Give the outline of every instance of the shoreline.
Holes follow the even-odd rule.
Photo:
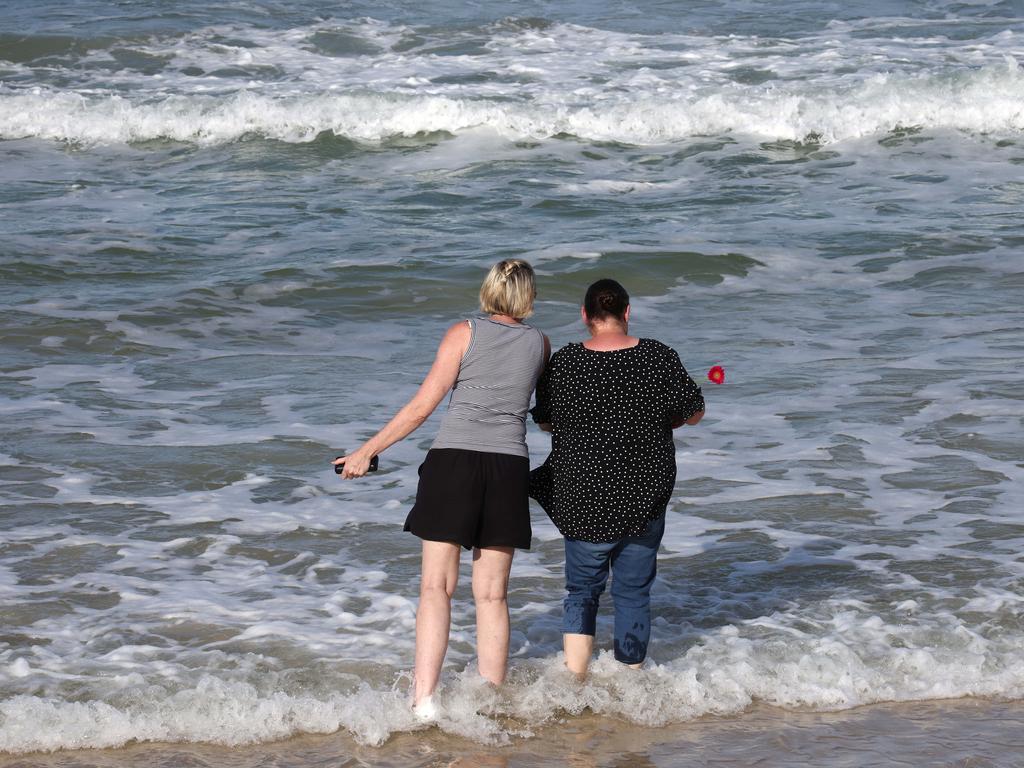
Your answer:
[[[710,717],[655,729],[596,715],[566,716],[502,745],[483,745],[433,728],[398,734],[379,747],[362,746],[345,733],[301,736],[278,742],[238,747],[203,744],[136,744],[117,749],[80,750],[0,756],[0,768],[122,768],[139,765],[205,768],[306,768],[329,765],[333,768],[476,768],[556,768],[644,768],[648,766],[824,766],[955,766],[975,768],[1008,768],[1024,765],[1024,700],[957,699],[868,705],[838,712],[790,711],[759,705],[736,717]]]

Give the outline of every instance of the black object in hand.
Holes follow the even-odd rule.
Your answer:
[[[369,464],[368,471],[377,471],[379,464],[379,460],[377,455],[374,455],[371,459]],[[334,464],[334,470],[336,474],[342,474],[345,465],[344,462],[339,464]],[[340,455],[336,458],[342,458]]]

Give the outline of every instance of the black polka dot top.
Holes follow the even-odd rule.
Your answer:
[[[530,495],[536,498],[565,537],[593,542],[607,542],[642,533],[648,523],[663,514],[673,491],[677,471],[671,423],[686,419],[705,407],[701,390],[686,372],[675,350],[653,339],[641,339],[635,347],[605,352],[589,350],[580,343],[569,344],[553,355],[537,386],[536,407],[530,411],[535,422],[552,424],[552,451],[543,465],[532,472]]]

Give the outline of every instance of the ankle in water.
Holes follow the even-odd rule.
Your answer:
[[[418,703],[413,705],[412,711],[415,717],[422,722],[430,722],[436,720],[437,716],[437,707],[433,700],[432,696],[427,696]]]

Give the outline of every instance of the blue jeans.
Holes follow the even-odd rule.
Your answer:
[[[595,543],[565,538],[565,566],[567,595],[564,601],[563,633],[593,635],[596,631],[596,617],[600,600],[611,570],[612,576],[611,592],[613,599],[615,616],[614,629],[614,656],[621,663],[637,664],[645,660],[650,634],[650,591],[656,575],[657,553],[664,533],[665,519],[663,515],[650,522],[642,535],[608,543]]]

